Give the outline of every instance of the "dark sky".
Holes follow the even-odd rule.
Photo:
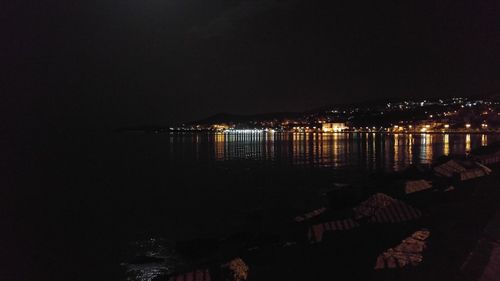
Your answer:
[[[390,97],[413,97],[488,94],[500,91],[500,2],[480,0],[392,1],[228,0],[98,0],[92,1],[34,1],[30,4],[17,1],[1,1],[0,8],[2,43],[0,47],[2,63],[0,84],[5,110],[20,113],[21,122],[51,123],[80,126],[113,127],[136,124],[162,124],[200,118],[219,112],[250,113],[304,110],[332,103],[342,103]]]

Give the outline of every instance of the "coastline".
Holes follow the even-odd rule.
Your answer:
[[[219,134],[262,133],[280,133],[321,134],[329,135],[338,134],[366,133],[381,134],[448,134],[478,134],[495,135],[500,134],[500,131],[424,131],[426,132],[418,131],[404,131],[398,132],[373,130],[355,130],[347,130],[336,132],[324,132],[320,130],[316,131],[305,131],[283,130],[274,130],[272,131],[264,129],[255,129],[233,130],[220,131],[210,130],[200,130],[181,129],[177,130],[162,131],[154,132],[154,134],[175,133],[206,133]],[[136,132],[146,133],[149,131],[137,131]]]
[[[488,176],[463,182],[453,182],[455,188],[452,192],[429,191],[401,198],[394,189],[398,182],[408,178],[400,174],[375,176],[371,181],[372,188],[367,193],[386,192],[421,210],[424,215],[419,220],[391,225],[366,225],[360,228],[342,232],[329,233],[321,243],[311,244],[306,239],[306,229],[311,225],[339,215],[338,211],[330,211],[303,224],[276,222],[282,226],[274,227],[274,232],[263,223],[255,230],[259,238],[252,237],[254,247],[249,248],[248,240],[241,244],[232,237],[225,240],[239,246],[232,245],[196,266],[215,268],[223,261],[235,257],[240,257],[249,265],[250,271],[248,280],[266,280],[270,279],[285,280],[330,280],[334,277],[339,280],[479,280],[477,272],[483,272],[487,263],[477,264],[474,270],[477,274],[468,274],[464,266],[472,251],[482,239],[483,231],[498,210],[497,203],[500,198],[500,189],[495,187],[500,179],[500,165],[496,164],[491,166],[493,173]],[[423,252],[423,262],[419,266],[377,271],[373,269],[377,255],[389,248],[393,247],[400,241],[415,231],[423,228],[431,230],[428,248]],[[267,220],[267,224],[273,224],[272,214]],[[169,280],[169,278],[158,278],[157,280]]]

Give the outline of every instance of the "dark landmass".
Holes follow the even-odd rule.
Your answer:
[[[260,122],[270,120],[275,120],[282,121],[287,119],[300,118],[304,117],[304,113],[296,112],[278,112],[276,113],[272,113],[249,115],[242,115],[226,113],[222,113],[214,115],[204,119],[186,123],[187,126],[194,125],[207,125],[221,123],[239,123]]]
[[[496,96],[478,97],[480,96],[470,97],[416,99],[384,99],[357,103],[330,105],[301,112],[280,112],[261,114],[245,115],[230,113],[221,113],[199,120],[178,124],[129,126],[118,129],[119,132],[136,132],[157,133],[173,131],[186,131],[240,129],[272,129],[282,131],[296,130],[298,126],[305,130],[321,130],[322,123],[335,122],[341,122],[352,128],[373,128],[389,130],[395,125],[403,126],[414,125],[413,130],[423,122],[430,124],[438,124],[429,131],[436,129],[441,131],[447,123],[447,129],[456,131],[465,129],[466,124],[470,125],[467,130],[471,132],[479,130],[484,131],[492,131],[500,128],[500,99]]]
[[[243,115],[224,113],[214,115],[204,119],[186,123],[187,126],[216,124],[219,123],[244,123],[270,121],[281,121],[295,119],[305,121],[313,121],[317,119],[328,118],[339,121],[350,121],[355,124],[360,125],[391,124],[402,121],[427,119],[429,115],[449,110],[455,110],[468,103],[477,103],[481,105],[484,103],[498,105],[499,100],[498,96],[493,96],[481,97],[478,96],[474,97],[463,97],[448,99],[432,98],[415,100],[413,99],[382,99],[355,103],[341,104],[335,104],[309,110],[303,112],[287,113],[272,113],[252,115]],[[424,103],[423,107],[420,103]]]

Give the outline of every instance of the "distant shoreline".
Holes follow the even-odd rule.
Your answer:
[[[311,131],[304,132],[290,131],[272,131],[272,132],[264,130],[245,130],[223,131],[201,130],[173,130],[169,131],[156,132],[159,133],[212,133],[216,134],[219,133],[230,134],[253,133],[286,133],[309,134],[318,134],[331,135],[340,134],[363,133],[380,134],[397,135],[402,134],[406,135],[413,134],[420,134],[418,135],[427,134],[482,134],[493,135],[500,134],[500,131],[485,131],[483,132],[473,131],[467,132],[469,131],[432,131],[422,132],[416,131],[408,132],[410,131],[400,132],[362,131],[349,131],[333,132]],[[141,131],[144,132],[151,132],[149,131]]]

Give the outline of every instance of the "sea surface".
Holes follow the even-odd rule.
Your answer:
[[[273,216],[268,228],[279,227],[280,218],[285,218],[295,211],[299,212],[320,206],[323,202],[317,198],[318,190],[330,187],[335,183],[348,183],[369,185],[369,175],[399,171],[412,164],[429,164],[439,156],[451,154],[463,154],[470,150],[500,140],[500,135],[472,134],[395,134],[349,133],[319,134],[254,132],[250,133],[184,133],[162,134],[70,132],[55,136],[40,135],[36,142],[3,143],[7,148],[2,167],[5,176],[1,193],[2,246],[0,280],[152,280],[155,276],[177,270],[190,263],[181,255],[175,253],[173,245],[177,241],[211,237],[217,238],[249,230],[245,220],[251,213],[271,209]],[[167,263],[143,265],[137,262],[137,256],[154,256],[166,258]]]
[[[463,154],[472,149],[499,139],[498,135],[474,134],[388,134],[366,133],[336,133],[326,134],[253,132],[249,133],[184,134],[171,134],[162,137],[168,138],[169,156],[172,161],[206,161],[223,162],[239,160],[261,161],[278,165],[290,165],[298,167],[330,168],[369,171],[398,171],[412,164],[429,164],[434,159],[442,155],[457,154]]]

